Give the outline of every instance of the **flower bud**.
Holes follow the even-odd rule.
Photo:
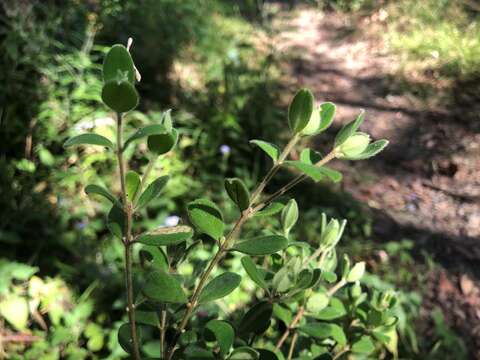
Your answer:
[[[360,284],[359,281],[356,281],[352,287],[350,289],[350,294],[351,298],[355,300],[355,299],[359,298],[362,293],[362,289]]]
[[[338,238],[338,235],[340,227],[338,220],[332,218],[321,235],[320,245],[326,248],[329,248],[335,246]]]
[[[302,135],[307,135],[305,136],[313,135],[317,132],[320,126],[321,120],[320,114],[320,110],[319,108],[315,108],[312,112],[312,113],[308,122],[306,126],[301,132]]]
[[[361,132],[357,132],[351,136],[341,144],[338,148],[340,157],[348,158],[351,157],[355,157],[361,154],[365,151],[369,144],[371,139],[369,135]]]

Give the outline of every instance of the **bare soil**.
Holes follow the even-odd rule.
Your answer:
[[[279,32],[276,42],[279,52],[290,55],[284,65],[285,77],[292,89],[305,86],[311,89],[319,101],[330,101],[337,104],[337,125],[351,120],[364,108],[367,115],[362,130],[371,134],[375,138],[388,138],[391,144],[382,154],[368,161],[334,164],[344,172],[346,189],[357,199],[366,203],[375,215],[374,236],[380,239],[393,240],[407,237],[414,240],[416,252],[427,251],[442,267],[429,275],[425,286],[424,313],[438,306],[443,310],[448,322],[467,343],[472,358],[480,359],[480,244],[480,120],[479,99],[469,95],[467,88],[449,83],[451,97],[464,99],[457,105],[454,100],[442,106],[441,101],[429,101],[398,90],[400,82],[415,87],[416,78],[400,73],[397,57],[387,49],[381,35],[385,28],[381,12],[355,19],[336,13],[323,13],[313,8],[305,8],[280,16],[274,26]],[[442,92],[445,85],[427,74],[427,85]],[[473,118],[464,116],[466,107]],[[330,142],[332,137],[320,141]]]

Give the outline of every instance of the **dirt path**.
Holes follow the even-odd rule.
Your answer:
[[[377,13],[354,24],[338,14],[324,14],[311,8],[295,11],[293,18],[281,18],[276,26],[281,29],[278,41],[280,51],[294,53],[294,60],[285,65],[286,78],[297,81],[292,87],[306,86],[314,91],[317,99],[337,103],[337,124],[352,120],[362,108],[368,113],[362,129],[377,138],[388,138],[391,144],[383,154],[369,161],[340,165],[345,175],[346,188],[354,197],[367,203],[377,217],[375,237],[391,240],[407,237],[414,240],[417,251],[426,250],[448,270],[426,286],[431,294],[432,307],[439,304],[451,317],[450,322],[466,337],[470,348],[480,349],[480,266],[480,137],[478,125],[463,122],[455,109],[431,108],[419,99],[395,91],[395,58],[387,52],[384,44],[378,37],[367,35],[381,31],[378,20],[383,14]],[[480,351],[473,356],[480,357]]]

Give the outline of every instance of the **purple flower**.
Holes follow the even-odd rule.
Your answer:
[[[219,149],[220,151],[223,155],[227,155],[231,152],[231,148],[228,145],[224,144],[222,145],[221,145]]]
[[[180,221],[180,217],[179,217],[175,215],[172,215],[165,218],[164,225],[167,226],[174,226],[178,225],[179,221]]]

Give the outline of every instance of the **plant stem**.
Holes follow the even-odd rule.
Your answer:
[[[291,332],[302,318],[304,314],[305,310],[305,306],[301,306],[298,311],[295,317],[289,325],[276,345],[275,350],[278,351],[286,340]],[[346,280],[342,279],[338,283],[328,290],[327,293],[328,297],[332,297],[336,292],[346,284]]]
[[[165,349],[166,351],[165,343],[166,323],[166,317],[167,313],[165,309],[162,309],[161,313],[160,332],[160,353],[162,358],[166,357],[165,356]]]
[[[290,346],[287,360],[291,360],[293,356],[294,349],[298,338],[298,333],[294,333]]]
[[[269,182],[271,180],[281,167],[286,158],[289,154],[300,138],[297,133],[289,142],[284,149],[279,157],[277,161],[275,161],[274,165],[265,176],[264,178],[252,194],[251,199],[251,203],[253,204],[263,191]]]
[[[125,166],[122,153],[122,114],[117,113],[117,156],[119,165],[119,169],[121,186],[121,192],[123,209],[126,220],[126,227],[125,235],[123,240],[125,253],[125,278],[127,294],[127,310],[131,333],[133,352],[133,356],[135,360],[140,360],[139,344],[137,336],[136,325],[133,287],[132,266],[132,251],[131,247],[132,243],[132,206],[127,200],[125,181]]]
[[[335,355],[332,359],[333,360],[339,359],[341,356],[350,351],[350,348],[347,346],[336,354]]]
[[[269,204],[278,197],[282,195],[301,182],[307,178],[307,175],[301,174],[296,177],[291,181],[261,202],[254,207],[254,213],[262,209]],[[326,164],[335,158],[337,154],[333,149],[332,151],[325,156],[325,157],[315,164],[315,166],[320,167]]]

